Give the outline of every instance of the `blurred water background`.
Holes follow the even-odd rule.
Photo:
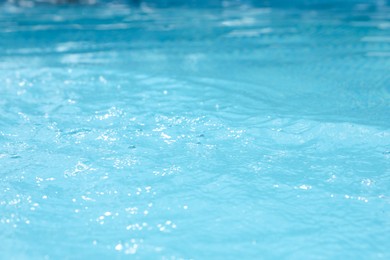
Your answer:
[[[333,0],[263,1],[151,1],[99,1],[63,2],[17,0],[0,2],[0,259],[122,258],[163,259],[237,259],[282,258],[297,259],[350,258],[355,259],[390,258],[390,3],[386,1]]]

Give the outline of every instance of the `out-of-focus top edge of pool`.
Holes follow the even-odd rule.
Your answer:
[[[282,0],[189,0],[185,1],[181,0],[0,0],[0,4],[4,4],[8,3],[13,4],[20,4],[25,5],[31,2],[31,6],[52,4],[67,5],[91,5],[111,3],[123,4],[135,6],[144,4],[159,8],[183,7],[204,8],[215,8],[238,5],[244,5],[264,7],[264,6],[279,7],[293,7],[303,8],[307,7],[314,8],[340,8],[354,6],[357,4],[384,5],[389,5],[390,0],[294,0],[290,1]]]

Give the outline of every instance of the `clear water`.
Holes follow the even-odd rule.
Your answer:
[[[0,10],[0,259],[49,258],[123,258],[166,259],[341,258],[390,258],[390,4],[384,1],[276,2],[191,2],[187,4],[160,2],[123,3],[101,2],[91,5],[55,5],[24,1],[17,3],[1,2]]]

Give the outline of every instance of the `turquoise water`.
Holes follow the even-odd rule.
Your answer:
[[[47,3],[22,1],[18,3],[1,2],[0,10],[0,259],[120,258],[163,259],[281,259],[353,259],[390,258],[390,4],[384,1],[352,1],[240,2],[231,1],[204,3],[192,1],[188,4],[150,1],[137,3],[104,2],[55,6]]]

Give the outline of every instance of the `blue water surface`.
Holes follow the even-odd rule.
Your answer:
[[[390,258],[390,3],[386,1],[187,1],[151,1],[116,2],[91,0],[78,3],[55,5],[49,2],[21,0],[0,2],[0,259],[11,259],[357,259]]]

